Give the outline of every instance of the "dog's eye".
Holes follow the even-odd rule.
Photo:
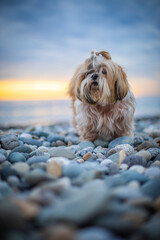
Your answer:
[[[102,74],[106,75],[107,73],[108,72],[104,69],[102,69]]]
[[[88,70],[85,75],[86,76],[88,76],[90,72]]]

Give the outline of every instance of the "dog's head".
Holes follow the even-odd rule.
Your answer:
[[[115,102],[118,100],[122,100],[127,94],[129,88],[127,78],[125,73],[121,67],[117,64],[112,61],[109,53],[105,51],[99,52],[91,52],[91,57],[86,60],[83,64],[79,66],[72,79],[70,86],[69,92],[71,96],[75,99],[76,97],[85,103],[92,104],[96,104],[104,106]]]

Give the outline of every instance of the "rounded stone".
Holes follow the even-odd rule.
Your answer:
[[[91,227],[87,227],[82,229],[77,232],[76,237],[77,240],[111,240],[115,239],[110,231],[106,229],[101,227],[93,226]]]
[[[119,166],[120,170],[124,171],[128,169],[128,165],[124,163],[119,165],[121,166],[120,167]]]
[[[1,153],[0,154],[0,164],[4,162],[6,160],[6,156]]]
[[[90,141],[83,141],[77,145],[81,148],[79,149],[82,149],[90,147],[95,148],[95,145]]]
[[[86,161],[90,158],[92,157],[92,153],[91,152],[87,152],[87,153],[83,155],[83,159]]]
[[[132,170],[136,171],[141,174],[145,172],[145,168],[143,166],[139,165],[134,165],[130,167],[129,170],[131,170],[132,172]]]
[[[151,167],[159,167],[160,169],[160,161],[158,160],[154,161],[151,165]]]
[[[58,163],[62,166],[67,165],[70,163],[70,160],[64,157],[51,157],[53,158],[49,158],[48,161],[48,162],[52,161],[56,161]]]
[[[9,183],[3,182],[5,181],[0,181],[0,198],[5,197],[12,194],[12,190],[8,184]]]
[[[151,167],[147,169],[146,170],[145,175],[151,179],[153,179],[160,178],[160,169],[157,167]]]
[[[108,147],[108,141],[100,139],[96,139],[94,142],[94,144],[96,147],[99,146],[104,147]]]
[[[77,162],[80,163],[84,163],[84,159],[77,159]]]
[[[151,159],[151,155],[149,151],[147,150],[142,150],[134,155],[139,156],[145,159],[147,160],[145,161],[149,161]]]
[[[160,152],[155,158],[154,160],[160,160]]]
[[[160,152],[160,148],[149,148],[148,150],[151,155],[151,158],[155,158]]]
[[[145,195],[146,195],[152,198],[153,199],[157,199],[160,195],[160,178],[156,178],[158,179],[154,179],[149,181],[144,184],[143,185],[141,188],[141,192]]]
[[[50,148],[49,152],[51,157],[65,157],[69,159],[74,159],[75,157],[75,153],[70,149],[66,147],[67,148],[61,147],[53,147],[51,148]]]
[[[109,159],[107,159],[103,160],[100,164],[102,166],[108,166],[108,165],[113,163],[113,161]]]
[[[28,133],[23,133],[19,136],[21,137],[31,139],[32,137],[32,135]]]
[[[108,146],[109,148],[113,148],[117,146],[118,145],[123,144],[127,144],[132,145],[134,141],[133,140],[131,137],[125,136],[121,136],[123,137],[119,137],[111,141]]]
[[[44,155],[40,156],[34,156],[28,159],[27,162],[29,164],[37,163],[44,162],[48,162],[46,161],[50,158],[49,157],[48,155]]]
[[[138,181],[132,180],[134,181],[130,181],[127,185],[129,187],[133,189],[137,189],[137,191],[140,187],[140,185]]]
[[[18,173],[22,174],[29,170],[29,165],[27,163],[23,162],[16,162],[18,163],[14,163],[12,168],[16,170]]]
[[[22,162],[26,161],[26,159],[22,153],[14,152],[10,154],[8,158],[8,160],[12,163],[18,162]]]
[[[104,160],[102,159],[106,159],[106,157],[101,153],[97,153],[96,155],[98,158]]]
[[[55,161],[50,161],[48,162],[47,163],[47,167],[46,168],[48,173],[55,176],[60,177],[62,174],[62,169],[60,164]]]
[[[0,148],[0,154],[4,154],[2,155],[7,156],[7,153],[5,149]]]
[[[24,153],[28,153],[32,152],[32,149],[30,147],[26,146],[22,145],[24,146],[19,146],[13,149],[12,152],[18,152],[21,153],[19,152]]]
[[[97,146],[94,150],[95,153],[98,153],[105,154],[105,151],[101,146]]]
[[[63,141],[59,140],[56,141],[56,145],[57,147],[60,146],[66,146],[66,145]]]
[[[16,186],[20,184],[20,182],[17,176],[14,176],[12,175],[7,178],[7,182],[12,186]]]
[[[15,199],[14,202],[19,208],[21,212],[22,211],[26,219],[34,219],[36,216],[37,218],[37,216],[39,212],[39,208],[37,204],[33,202],[30,201],[30,202],[26,200],[19,199]]]
[[[76,164],[70,164],[63,167],[63,171],[61,172],[63,172],[63,176],[71,178],[71,179],[77,177],[83,172],[85,171],[85,169],[81,167],[83,166],[78,164],[78,163]]]
[[[124,150],[126,155],[126,156],[130,155],[134,153],[134,149],[131,145],[127,144],[120,144],[122,145],[118,145],[112,150],[115,150],[115,152],[120,152],[118,151]],[[109,153],[112,149],[108,152],[109,155]]]
[[[136,155],[132,155],[127,157],[121,162],[124,163],[125,163],[130,167],[134,165],[139,165],[146,166],[147,162],[143,157]]]
[[[0,141],[1,141],[2,146],[4,149],[11,150],[19,145],[18,139],[16,135],[11,133],[12,134],[9,134],[2,136]]]
[[[121,164],[124,159],[125,159],[126,155],[124,150],[120,150],[120,151],[108,157],[110,159],[114,162],[118,164]]]

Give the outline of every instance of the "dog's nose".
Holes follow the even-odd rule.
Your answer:
[[[98,74],[94,73],[92,76],[92,80],[94,81],[97,80],[98,76]]]

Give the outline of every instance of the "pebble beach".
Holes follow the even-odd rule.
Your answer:
[[[109,142],[101,139],[97,139],[93,142],[87,141],[80,141],[79,137],[69,123],[60,123],[48,126],[41,125],[21,127],[8,127],[0,129],[0,239],[9,240],[119,240],[127,239],[132,240],[156,240],[160,239],[160,116],[155,116],[151,117],[143,117],[135,119],[135,125],[134,138],[123,136]]]

